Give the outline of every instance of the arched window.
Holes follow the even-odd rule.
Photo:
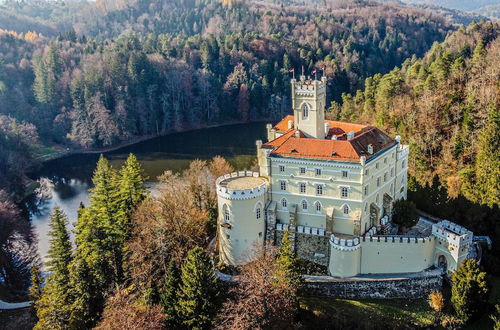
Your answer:
[[[227,205],[224,205],[223,207],[223,211],[224,221],[225,223],[229,223],[230,221],[230,213],[229,209]]]
[[[307,210],[308,208],[308,204],[306,200],[303,200],[302,203],[302,208],[303,210]]]
[[[302,119],[304,120],[308,119],[308,115],[309,109],[308,105],[304,103],[302,106]]]
[[[343,213],[346,215],[348,215],[350,210],[349,206],[348,205],[344,205],[343,209]]]
[[[281,204],[282,208],[286,209],[287,207],[287,201],[284,197],[281,201]]]
[[[259,220],[262,218],[262,204],[261,202],[257,202],[257,204],[256,204],[254,209],[255,213],[256,219]]]
[[[321,212],[322,208],[322,206],[320,202],[318,201],[316,201],[315,204],[315,208],[316,212]]]

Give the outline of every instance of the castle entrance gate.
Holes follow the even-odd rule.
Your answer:
[[[445,273],[447,270],[447,260],[445,256],[444,255],[440,255],[438,258],[438,262],[437,265],[438,267],[443,269]]]

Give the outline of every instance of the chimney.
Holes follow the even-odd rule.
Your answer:
[[[291,129],[293,126],[293,120],[288,120],[287,125],[288,123],[288,129]]]
[[[368,154],[371,154],[369,155],[373,154],[373,148],[372,144],[369,144],[367,148]]]
[[[354,131],[349,131],[347,134],[347,140],[349,141],[353,139],[355,134]]]
[[[298,130],[295,131],[295,136],[296,138],[300,138],[300,131]]]
[[[395,141],[399,144],[401,140],[401,136],[397,135],[395,138]]]
[[[329,123],[325,123],[324,125],[325,129],[325,138],[328,134],[330,129],[330,125]]]

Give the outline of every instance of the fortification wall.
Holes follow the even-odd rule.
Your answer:
[[[324,296],[351,299],[382,298],[416,298],[427,297],[429,293],[435,290],[441,290],[443,283],[443,278],[440,270],[434,270],[417,274],[413,274],[398,278],[384,278],[380,279],[354,278],[343,280],[330,277],[324,277],[306,276],[304,294],[311,296]]]
[[[295,250],[298,258],[310,261],[324,266],[328,266],[329,256],[330,251],[329,246],[329,237],[325,235],[323,230],[315,228],[307,228],[308,230],[301,226],[297,226],[301,228],[299,231],[295,232]],[[282,225],[276,229],[276,245],[280,245],[284,231],[289,227],[286,225]]]
[[[361,261],[360,274],[367,274],[377,273],[381,274],[404,273],[419,272],[428,268],[434,264],[434,251],[436,238],[432,237],[421,238],[398,236],[376,236],[361,239]]]

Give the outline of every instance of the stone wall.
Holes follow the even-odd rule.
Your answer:
[[[324,266],[328,266],[329,256],[329,240],[328,236],[308,234],[295,232],[295,244],[294,248],[296,252],[298,258],[310,261]],[[277,230],[276,233],[276,239],[275,244],[279,246],[282,239],[283,231]],[[289,233],[293,234],[292,232]]]
[[[305,276],[305,284],[304,295],[309,296],[324,296],[351,299],[382,298],[418,298],[427,297],[429,293],[435,290],[441,290],[443,283],[443,279],[441,270],[435,270],[418,273],[403,275],[399,277],[385,277],[339,279],[328,277]]]

